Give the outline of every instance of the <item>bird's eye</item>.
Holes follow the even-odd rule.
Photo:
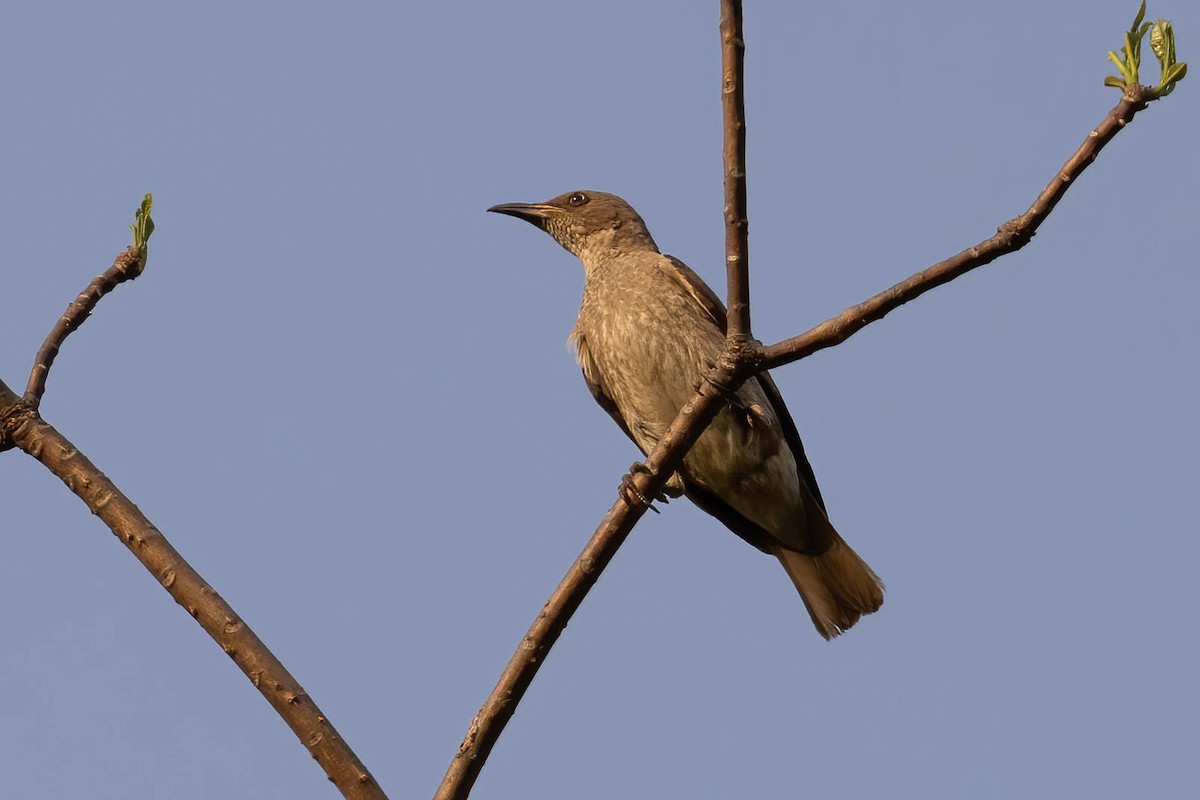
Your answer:
[[[574,192],[568,199],[568,203],[572,206],[581,206],[585,204],[589,201],[589,197],[585,194],[581,192]]]

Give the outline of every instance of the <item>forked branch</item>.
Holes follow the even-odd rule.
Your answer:
[[[39,350],[24,397],[19,397],[0,380],[0,451],[17,447],[40,461],[100,518],[175,600],[182,606],[234,661],[289,726],[345,797],[372,800],[386,797],[374,778],[291,674],[224,599],[194,570],[138,508],[84,454],[39,415],[38,408],[54,358],[65,339],[80,326],[100,300],[120,283],[139,276],[146,265],[146,244],[153,227],[147,194],[134,225],[134,244],[117,258],[111,268],[97,278],[69,306]]]
[[[843,341],[875,320],[931,289],[1026,245],[1065,193],[1101,150],[1147,103],[1164,95],[1185,75],[1186,65],[1174,65],[1174,41],[1170,39],[1169,56],[1162,55],[1164,83],[1152,88],[1135,83],[1123,86],[1123,99],[1088,136],[1024,214],[1000,226],[997,234],[845,311],[805,333],[764,349],[750,338],[741,0],[721,0],[722,75],[723,75],[726,266],[729,310],[727,350],[645,461],[646,471],[636,471],[629,479],[644,498],[658,496],[688,450],[720,410],[726,391],[735,390],[750,376],[768,368],[788,364]],[[472,723],[435,795],[435,800],[461,800],[466,798],[500,735],[558,636],[646,509],[618,498],[531,626]],[[1161,37],[1155,54],[1169,50]]]

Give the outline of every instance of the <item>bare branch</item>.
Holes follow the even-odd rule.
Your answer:
[[[1026,212],[1000,226],[995,235],[916,274],[800,335],[767,347],[763,352],[763,368],[770,369],[802,359],[818,351],[841,343],[870,323],[882,318],[893,310],[930,290],[1026,245],[1046,218],[1076,180],[1095,159],[1102,148],[1154,99],[1154,88],[1135,84],[1126,89],[1122,99],[1089,135],[1038,196]]]
[[[111,267],[91,282],[87,288],[71,303],[50,332],[36,355],[23,400],[34,411],[40,406],[49,372],[61,346],[69,335],[80,327],[103,297],[121,283],[137,278],[144,271],[148,256],[148,241],[156,227],[151,216],[152,194],[146,193],[143,198],[130,227],[133,233],[133,244],[117,257]]]
[[[731,341],[751,337],[748,251],[748,228],[746,162],[746,132],[743,83],[745,46],[742,29],[742,0],[721,0],[722,83],[724,192],[724,212],[726,232],[726,251],[728,335]]]
[[[236,663],[298,737],[345,797],[372,800],[386,797],[376,781],[301,686],[234,610],[183,558],[141,512],[99,469],[32,408],[0,381],[0,443],[11,443],[40,461],[98,516],[174,598]]]
[[[140,254],[132,245],[118,256],[111,267],[91,281],[87,288],[72,301],[47,336],[36,355],[23,399],[33,410],[38,408],[44,393],[49,372],[62,345],[68,336],[80,327],[103,297],[124,282],[138,277],[142,272],[139,264]]]
[[[371,799],[386,797],[373,777],[294,678],[266,646],[117,487],[38,413],[49,371],[64,340],[82,324],[103,297],[124,282],[139,277],[146,265],[148,240],[155,227],[150,215],[151,195],[146,194],[132,224],[134,242],[68,306],[38,351],[24,397],[19,398],[0,380],[0,452],[16,446],[37,459],[66,484],[106,524],[173,597],[229,655],[287,723],[345,797]]]

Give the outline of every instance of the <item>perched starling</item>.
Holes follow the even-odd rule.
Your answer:
[[[725,307],[711,289],[680,260],[661,254],[640,215],[620,197],[596,191],[574,191],[540,204],[501,204],[488,210],[524,219],[541,228],[584,263],[586,287],[572,339],[587,384],[596,400],[645,454],[650,452],[724,349],[726,325]],[[832,527],[797,430],[772,378],[765,372],[745,381],[689,452],[667,487],[683,494],[752,545],[777,557],[795,584],[819,633],[828,639],[850,628],[862,615],[876,611],[883,602],[883,583]]]

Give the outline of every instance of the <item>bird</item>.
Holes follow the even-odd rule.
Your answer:
[[[578,317],[569,338],[592,396],[643,453],[648,455],[724,349],[727,324],[725,306],[708,285],[681,260],[661,253],[641,216],[622,197],[599,191],[575,190],[541,203],[503,203],[486,210],[525,220],[544,231],[584,264],[585,283]],[[777,558],[797,589],[818,633],[828,641],[883,605],[883,582],[834,529],[794,422],[773,379],[765,371],[753,376],[734,392],[667,482],[665,495],[683,495],[754,547]]]

